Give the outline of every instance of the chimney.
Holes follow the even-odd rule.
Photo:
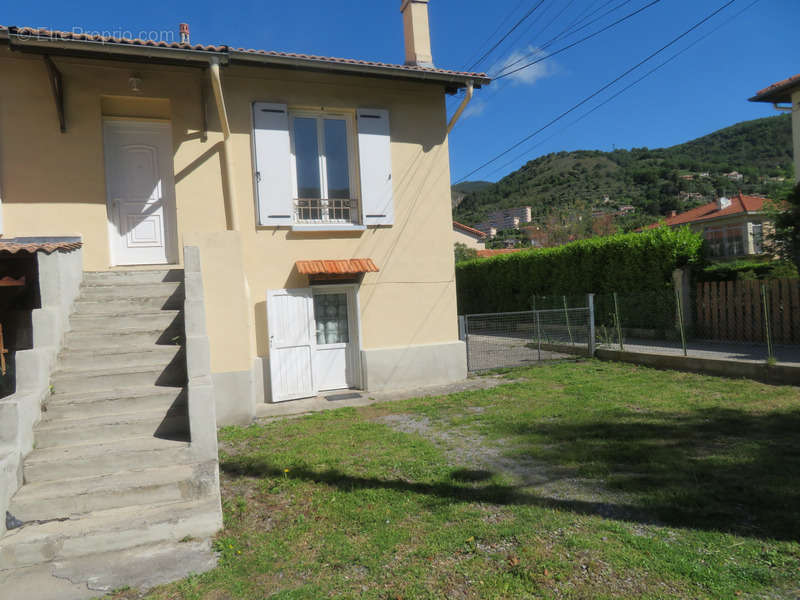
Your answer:
[[[401,12],[403,16],[405,45],[405,64],[414,66],[433,67],[428,16],[428,0],[401,0]]]
[[[731,206],[731,200],[728,198],[723,196],[719,198],[717,202],[718,208],[718,210],[723,210]]]
[[[190,44],[190,32],[188,23],[180,23],[179,25],[180,39],[180,43],[185,44]]]
[[[670,217],[676,217],[677,215],[677,210],[671,210],[670,213]]]

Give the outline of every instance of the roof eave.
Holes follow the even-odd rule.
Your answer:
[[[400,66],[351,64],[344,62],[335,62],[311,58],[303,58],[254,53],[231,49],[227,52],[233,62],[264,64],[277,67],[324,71],[328,72],[333,71],[359,75],[368,75],[437,83],[462,88],[471,82],[478,88],[491,82],[490,78],[465,74],[410,70],[404,69]]]
[[[205,65],[214,57],[223,65],[231,62],[267,65],[276,67],[381,77],[427,82],[445,85],[450,90],[464,88],[470,83],[479,88],[489,83],[491,79],[470,74],[448,73],[404,69],[400,66],[355,64],[317,59],[254,53],[227,48],[219,51],[153,46],[90,40],[70,40],[48,37],[20,36],[9,30],[0,28],[0,41],[7,41],[12,49],[40,53],[61,54],[82,57],[92,57],[125,60],[143,60],[174,63]]]

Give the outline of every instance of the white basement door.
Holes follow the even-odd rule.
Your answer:
[[[267,315],[269,334],[271,388],[273,402],[283,401],[314,396],[316,392],[312,367],[316,341],[313,296],[311,288],[295,289],[271,290],[267,291]]]

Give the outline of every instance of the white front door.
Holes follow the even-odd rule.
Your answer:
[[[316,344],[314,356],[314,378],[320,391],[357,387],[359,383],[358,370],[358,339],[355,291],[353,287],[322,286],[314,288],[314,309]]]
[[[276,402],[313,396],[317,393],[312,368],[314,358],[315,332],[313,295],[311,289],[293,289],[289,290],[271,290],[267,292],[267,317],[269,333],[269,356],[272,396],[272,401]]]
[[[174,242],[175,220],[174,183],[170,123],[118,120],[106,120],[104,124],[104,140],[107,198],[112,265],[161,264],[174,262]]]

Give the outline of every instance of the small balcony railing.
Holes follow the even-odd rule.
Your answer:
[[[294,222],[298,224],[360,224],[358,205],[358,199],[294,199]]]

